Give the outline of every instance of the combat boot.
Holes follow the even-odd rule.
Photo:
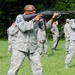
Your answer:
[[[66,63],[65,68],[66,69],[70,68],[69,67]]]

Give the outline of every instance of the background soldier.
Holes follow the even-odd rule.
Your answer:
[[[16,20],[16,24],[19,29],[19,31],[17,37],[16,44],[17,42],[16,47],[17,45],[16,50],[13,50],[12,57],[11,56],[11,61],[10,68],[8,72],[8,75],[17,75],[21,65],[23,62],[26,56],[28,57],[31,63],[32,71],[33,75],[43,75],[42,70],[42,66],[40,60],[40,54],[38,53],[37,38],[37,31],[39,24],[40,23],[38,23],[41,18],[42,15],[40,14],[35,17],[31,20],[27,21],[24,21],[23,14],[21,14],[17,16]],[[36,10],[34,6],[30,4],[28,6],[27,4],[24,8],[24,12],[25,10],[24,14],[25,16],[29,14],[35,14],[36,12]],[[50,28],[52,23],[53,23],[54,19],[58,16],[58,13],[54,13],[52,17],[52,19],[47,22],[47,27]]]
[[[37,36],[39,49],[40,56],[42,53],[42,49],[44,49],[44,55],[47,56],[48,45],[48,41],[47,36],[45,29],[44,30],[41,26],[40,28],[38,28]]]
[[[58,43],[59,35],[59,31],[57,25],[58,27],[58,21],[55,21],[52,26],[51,30],[50,31],[52,32],[53,42],[52,50],[55,51]]]
[[[65,68],[69,68],[68,67],[71,61],[73,56],[74,56],[75,52],[75,19],[71,19],[70,22],[70,41],[69,50],[66,56],[65,64]]]
[[[66,19],[66,25],[65,23],[64,28],[65,40],[66,44],[65,42],[65,50],[67,53],[69,49],[70,37],[70,27],[69,22],[70,24],[70,19]]]
[[[16,41],[18,31],[18,27],[17,27],[15,22],[13,22],[11,26],[7,29],[8,39],[8,52],[11,52],[11,50],[15,50],[16,46],[15,42],[16,44],[15,40]]]

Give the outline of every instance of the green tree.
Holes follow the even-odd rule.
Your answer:
[[[35,5],[36,9],[37,7],[37,12],[39,12],[45,10],[51,10],[58,11],[56,10],[62,11],[66,11],[64,10],[70,11],[74,11],[75,9],[75,1],[73,0],[0,0],[0,38],[6,38],[7,36],[7,32],[6,31],[7,29],[15,19],[18,14],[23,13],[23,7],[27,4],[31,4]],[[58,19],[61,25],[63,22],[65,22],[65,19],[68,18],[72,18],[75,16],[71,14],[72,15],[66,15],[62,16]],[[48,16],[44,18],[48,19],[47,20],[51,18],[51,16]]]

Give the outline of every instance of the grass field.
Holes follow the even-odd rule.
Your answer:
[[[41,60],[43,68],[44,75],[75,75],[75,56],[72,60],[72,61],[69,66],[71,67],[69,69],[65,69],[64,66],[65,59],[66,55],[65,50],[65,44],[64,46],[65,42],[63,39],[62,41],[60,41],[58,45],[57,50],[54,55],[52,54],[50,46],[51,46],[52,42],[53,41],[49,41],[48,50],[48,57],[46,57],[42,54]],[[10,62],[11,54],[8,54],[7,47],[7,41],[2,41],[1,39],[0,44],[0,75],[7,75],[8,70],[10,65]],[[30,63],[28,59],[29,58],[26,58],[21,67],[19,71],[19,74],[17,75],[32,75],[32,73]]]

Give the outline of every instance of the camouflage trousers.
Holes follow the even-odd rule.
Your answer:
[[[44,50],[44,54],[47,54],[48,50],[48,42],[44,40],[43,42],[39,41],[38,43],[39,49],[38,50],[40,51],[37,51],[41,54],[42,54],[42,50]]]
[[[66,56],[65,64],[68,65],[69,65],[75,53],[75,40],[71,40],[70,43],[69,47],[69,51],[67,55]]]
[[[23,52],[18,50],[13,50],[12,53],[11,61],[10,68],[7,75],[18,75],[18,71],[19,71],[21,65],[26,57],[27,55],[29,59],[29,60],[31,64],[32,70],[33,75],[43,75],[42,70],[42,65],[40,60],[40,56],[38,52],[30,53]],[[28,66],[28,63],[27,64]],[[25,74],[24,73],[24,75],[25,75]]]
[[[70,40],[66,39],[65,40],[65,51],[69,51],[69,48]]]
[[[52,48],[56,49],[56,46],[58,41],[58,37],[54,36],[53,37],[53,44]]]

